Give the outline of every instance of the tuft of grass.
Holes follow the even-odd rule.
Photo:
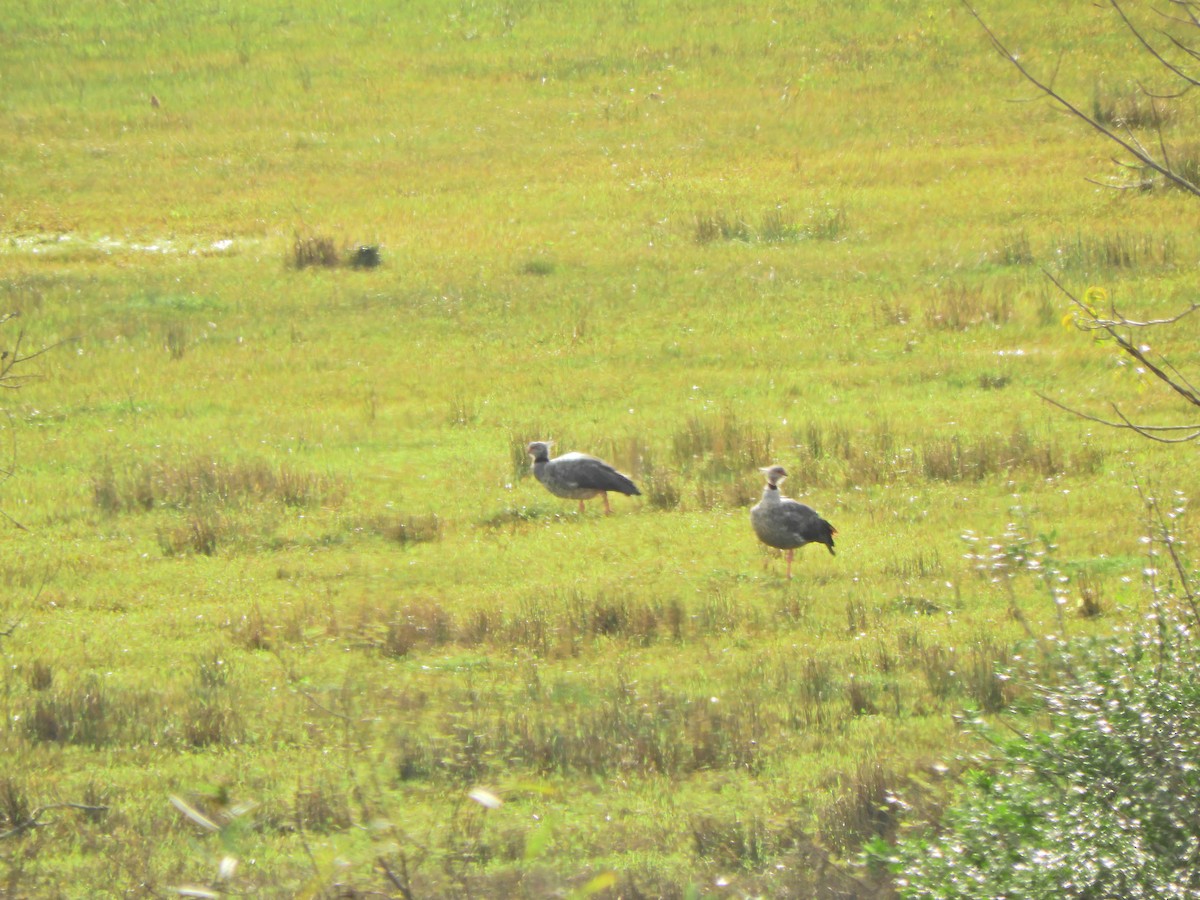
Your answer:
[[[160,527],[157,533],[159,545],[164,555],[171,556],[194,554],[205,556],[215,556],[230,527],[225,519],[218,513],[211,509],[192,512],[180,523],[173,526]]]
[[[6,831],[26,825],[31,819],[33,805],[29,798],[26,788],[11,774],[0,775],[0,826]]]
[[[43,743],[73,744],[96,748],[107,745],[112,740],[119,725],[120,712],[114,705],[102,681],[98,676],[90,675],[81,682],[38,693],[33,699],[31,712],[24,718],[26,730],[32,741]]]
[[[759,218],[757,226],[740,213],[721,211],[693,214],[693,239],[699,246],[724,241],[751,243],[778,244],[805,240],[838,241],[846,235],[848,220],[845,208],[826,205],[808,210],[808,220],[802,224],[789,214],[781,203],[765,211]]]
[[[1175,264],[1176,244],[1173,234],[1120,231],[1101,234],[1078,234],[1071,238],[1058,240],[1055,252],[1059,267],[1066,272],[1092,272],[1110,270],[1130,270],[1147,267],[1167,267]]]
[[[289,259],[291,266],[297,269],[302,269],[312,267],[334,267],[339,264],[340,258],[335,241],[330,237],[323,235],[302,235],[297,233],[294,238]]]
[[[744,475],[770,463],[773,450],[773,438],[770,432],[755,422],[744,420],[735,414],[728,412],[716,415],[696,415],[689,417],[683,427],[675,431],[671,439],[674,463],[682,470],[696,470],[711,478],[725,478]]]
[[[402,605],[394,604],[384,609],[365,605],[359,611],[358,633],[367,646],[374,648],[387,657],[404,657],[417,650],[443,646],[455,640],[458,630],[453,616],[439,605],[431,602],[415,602]]]
[[[185,510],[209,505],[234,506],[245,500],[274,501],[286,507],[297,508],[340,502],[344,491],[340,480],[304,472],[286,464],[276,467],[259,460],[226,461],[210,457],[195,457],[177,461],[162,460],[138,463],[119,473],[110,461],[92,479],[92,500],[97,508],[109,514],[163,507]]]
[[[299,831],[321,834],[335,834],[346,831],[353,826],[355,818],[347,791],[326,775],[313,780],[298,777],[296,787],[292,795],[292,818]]]
[[[1091,115],[1099,124],[1118,129],[1138,130],[1163,128],[1173,123],[1178,117],[1178,107],[1171,99],[1152,96],[1140,87],[1127,86],[1119,90],[1110,88],[1099,80],[1094,84],[1091,106]]]
[[[522,274],[527,275],[542,277],[548,276],[554,273],[557,267],[553,260],[542,257],[538,257],[526,261],[521,265],[519,270]]]
[[[31,662],[26,673],[26,682],[31,691],[37,692],[44,691],[52,687],[54,680],[54,670],[52,664],[40,659]]]
[[[643,465],[640,486],[651,508],[661,510],[670,510],[679,508],[683,495],[682,488],[676,476],[664,467],[657,466],[647,460]]]
[[[890,838],[897,832],[902,805],[896,796],[899,778],[878,763],[862,763],[856,770],[847,774],[838,786],[835,796],[818,811],[819,833],[823,843],[841,854],[854,850],[873,838]]]
[[[1060,474],[1070,469],[1068,454],[1053,442],[1036,439],[1023,429],[1018,428],[1006,435],[999,434],[981,435],[974,440],[965,440],[958,435],[932,442],[921,450],[921,460],[925,477],[937,481],[976,481],[1014,470],[1028,471],[1044,477]]]
[[[990,254],[996,262],[1004,266],[1032,266],[1035,261],[1028,230],[1022,229],[1008,234],[1002,240],[1000,246]]]
[[[371,529],[388,540],[404,546],[436,542],[442,539],[444,524],[442,519],[436,514],[422,515],[391,514],[377,517],[371,524]]]
[[[763,214],[757,232],[758,239],[765,243],[782,243],[796,240],[804,236],[804,231],[789,217],[781,206],[776,206]]]
[[[182,734],[188,746],[196,748],[211,746],[236,746],[244,740],[246,730],[232,671],[233,664],[227,659],[228,654],[219,648],[196,658],[193,681],[182,716]]]
[[[738,215],[731,215],[723,211],[705,214],[697,213],[694,217],[694,239],[697,244],[704,245],[719,241],[731,241],[750,242],[754,235],[750,225]]]
[[[824,205],[810,210],[808,220],[802,230],[803,236],[814,240],[829,241],[838,241],[846,236],[848,229],[848,217],[845,208],[841,206]]]
[[[952,283],[947,283],[936,288],[926,301],[924,315],[927,326],[934,330],[964,331],[984,325],[999,327],[1009,323],[1013,316],[1013,301],[1010,294],[993,292],[984,287]]]

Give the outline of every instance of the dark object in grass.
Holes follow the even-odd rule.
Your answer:
[[[355,250],[350,262],[352,267],[361,269],[378,267],[381,262],[380,248],[376,245],[359,245]]]

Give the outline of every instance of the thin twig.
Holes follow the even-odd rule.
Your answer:
[[[1147,368],[1162,382],[1194,406],[1200,407],[1200,396],[1185,382],[1176,381],[1161,367],[1147,358],[1143,351],[1117,329],[1124,328],[1143,328],[1158,324],[1171,324],[1196,311],[1200,306],[1196,304],[1178,315],[1169,319],[1146,322],[1136,322],[1119,317],[1113,306],[1114,320],[1099,319],[1094,311],[1072,293],[1047,270],[1047,277],[1088,317],[1079,325],[1084,330],[1104,330],[1124,352]]]
[[[1178,77],[1192,85],[1200,86],[1199,82],[1164,57],[1144,36],[1129,18],[1116,0],[1109,0],[1110,4],[1123,21],[1127,29],[1151,56],[1158,62]],[[1189,50],[1185,46],[1168,34],[1167,38],[1177,45],[1180,49]]]
[[[401,856],[402,877],[396,875],[383,857],[379,855],[376,862],[382,870],[385,876],[397,889],[404,900],[412,900],[413,896],[409,882],[407,870],[407,860]]]
[[[1134,424],[1113,405],[1121,421],[1113,421],[1078,410],[1040,392],[1035,392],[1039,398],[1056,407],[1077,417],[1113,428],[1132,430],[1144,437],[1163,443],[1186,443],[1200,438],[1200,424],[1188,425],[1146,425]],[[1185,431],[1190,432],[1182,437],[1164,437],[1163,433]]]
[[[48,826],[53,822],[42,822],[41,818],[46,812],[57,809],[73,809],[88,812],[106,812],[109,807],[91,805],[69,802],[61,802],[40,806],[33,810],[23,821],[18,823],[12,828],[0,834],[0,840],[4,840],[21,834],[35,828]]]
[[[1148,167],[1193,195],[1200,196],[1200,188],[1159,161],[1081,109],[1054,88],[1052,83],[1046,82],[1034,75],[1000,39],[968,0],[962,0],[964,6],[985,32],[994,49],[1014,66],[1023,78],[1069,113],[1114,143],[1121,147]]]

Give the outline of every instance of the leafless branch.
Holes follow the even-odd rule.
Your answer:
[[[1178,16],[1171,16],[1159,10],[1155,10],[1160,16],[1169,20],[1183,24],[1191,24],[1200,28],[1200,18],[1197,17],[1193,9],[1193,0],[1167,0],[1171,5],[1179,7],[1187,17],[1185,19]]]
[[[0,832],[0,840],[12,838],[38,827],[44,827],[53,823],[41,821],[41,817],[47,812],[57,809],[73,809],[91,813],[96,812],[106,812],[109,807],[67,802],[60,802],[37,807],[23,820],[4,832]]]
[[[1192,586],[1187,567],[1179,554],[1175,530],[1167,520],[1159,504],[1154,498],[1147,495],[1140,482],[1135,479],[1135,487],[1148,513],[1152,530],[1157,531],[1158,539],[1166,548],[1180,583],[1180,591],[1190,607],[1195,620],[1200,620],[1200,609],[1198,605],[1196,592]]]
[[[1021,76],[1045,96],[1072,115],[1106,138],[1119,146],[1145,166],[1192,195],[1200,197],[1200,187],[1176,172],[1169,166],[1144,150],[1138,141],[1129,139],[1110,128],[1072,102],[1055,88],[1052,81],[1043,80],[1034,74],[1001,40],[972,5],[970,0],[961,0],[969,13],[977,21],[995,50],[1013,65]],[[1123,12],[1114,0],[1108,0],[1123,17]]]
[[[1160,381],[1191,405],[1200,408],[1200,396],[1185,378],[1177,377],[1166,370],[1178,371],[1167,362],[1157,363],[1149,358],[1143,348],[1129,339],[1124,330],[1172,324],[1200,309],[1200,304],[1194,304],[1177,315],[1161,320],[1136,321],[1124,318],[1112,307],[1113,318],[1108,319],[1100,318],[1097,313],[1075,295],[1050,273],[1046,272],[1047,276],[1059,289],[1084,315],[1077,322],[1077,327],[1084,331],[1102,330],[1113,340],[1124,353],[1146,368]]]
[[[13,372],[14,368],[35,359],[64,344],[72,342],[74,338],[63,339],[30,352],[23,352],[21,346],[25,339],[24,329],[17,331],[12,349],[0,350],[0,388],[15,390],[36,376]],[[17,317],[17,313],[8,313],[0,317],[0,326]]]
[[[1046,402],[1077,417],[1113,428],[1132,430],[1141,436],[1163,443],[1186,443],[1200,438],[1200,423],[1192,425],[1143,425],[1132,423],[1114,404],[1114,409],[1120,421],[1115,421],[1090,414],[1069,406],[1038,391],[1037,395]],[[1163,435],[1174,432],[1187,432],[1182,437],[1167,437]]]
[[[401,871],[398,875],[388,864],[382,855],[376,858],[378,865],[388,880],[399,892],[402,900],[412,900],[413,896],[408,873],[407,859],[402,856],[400,861]]]
[[[1200,86],[1200,83],[1163,56],[1146,38],[1141,31],[1130,19],[1116,0],[1108,0],[1111,6],[1121,18],[1127,29],[1149,54],[1164,67],[1181,79],[1193,86]],[[1165,36],[1180,49],[1190,54],[1192,51],[1171,35],[1167,34]]]

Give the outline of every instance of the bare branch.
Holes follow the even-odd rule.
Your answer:
[[[1109,0],[1110,5],[1117,13],[1123,21],[1127,29],[1151,56],[1162,65],[1178,77],[1192,85],[1200,86],[1200,81],[1196,80],[1168,60],[1148,41],[1137,27],[1129,18],[1116,0]],[[1165,36],[1181,49],[1190,52],[1187,48],[1170,35]]]
[[[1180,8],[1187,17],[1186,19],[1176,16],[1171,16],[1159,10],[1154,11],[1162,17],[1181,24],[1190,24],[1200,28],[1200,18],[1198,18],[1193,10],[1193,0],[1168,0],[1169,3]]]
[[[400,893],[402,900],[412,900],[413,896],[410,885],[408,873],[407,858],[401,857],[401,872],[398,876],[389,865],[383,856],[377,856],[377,863],[387,879]]]
[[[1187,568],[1179,554],[1174,529],[1167,521],[1159,504],[1153,497],[1147,496],[1140,482],[1135,477],[1135,487],[1148,513],[1148,516],[1157,527],[1161,542],[1166,548],[1179,579],[1182,593],[1191,608],[1194,620],[1200,620],[1200,608],[1197,603],[1197,597],[1191,583]]]
[[[1200,438],[1200,423],[1189,425],[1145,425],[1132,423],[1114,404],[1114,410],[1120,421],[1106,419],[1078,410],[1040,392],[1036,392],[1041,399],[1054,406],[1077,417],[1113,428],[1131,430],[1143,437],[1162,443],[1186,443]],[[1187,432],[1183,437],[1165,437],[1164,434]]]
[[[962,0],[963,4],[984,31],[996,51],[1013,65],[1023,78],[1066,111],[1123,149],[1147,167],[1194,196],[1200,197],[1200,188],[1139,147],[1136,141],[1132,142],[1106,126],[1080,108],[1055,89],[1052,84],[1035,76],[999,38],[968,0]]]
[[[1128,339],[1119,329],[1125,328],[1144,328],[1153,325],[1164,325],[1176,322],[1200,308],[1196,304],[1176,316],[1162,320],[1152,320],[1148,322],[1135,322],[1118,317],[1114,309],[1114,318],[1110,320],[1101,319],[1081,300],[1073,294],[1047,270],[1046,275],[1085,315],[1085,319],[1077,323],[1081,330],[1102,330],[1109,335],[1126,354],[1144,366],[1159,380],[1194,406],[1200,407],[1200,396],[1185,380],[1172,377],[1163,367],[1148,359],[1143,350]]]
[[[58,809],[73,809],[88,812],[106,812],[109,807],[67,802],[60,802],[37,807],[22,821],[17,823],[10,829],[4,832],[0,832],[0,841],[17,836],[27,831],[52,824],[52,822],[44,822],[40,819],[46,812]]]

